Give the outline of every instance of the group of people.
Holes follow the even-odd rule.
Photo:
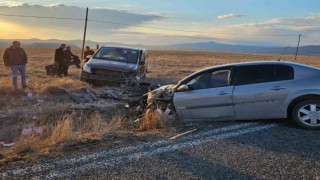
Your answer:
[[[17,80],[18,78],[18,74],[20,74],[21,78],[22,89],[24,89],[28,87],[26,81],[26,65],[28,62],[27,54],[26,54],[25,50],[21,47],[21,43],[18,41],[13,41],[11,46],[4,51],[3,58],[4,64],[6,69],[10,69],[12,72],[12,82],[14,90],[18,89],[18,84]],[[80,68],[79,63],[80,65],[80,60],[78,56],[74,55],[71,51],[71,47],[70,46],[66,46],[66,44],[61,44],[59,48],[55,50],[55,54],[54,61],[57,66],[57,72],[56,74],[61,77],[63,73],[65,77],[69,75],[68,74],[69,65],[74,64]],[[91,47],[87,46],[86,45],[86,50],[84,53],[85,62],[89,61],[88,60],[87,56],[89,55],[93,55],[94,51],[89,48]]]
[[[55,54],[54,61],[57,66],[57,73],[55,73],[59,76],[63,76],[61,75],[64,74],[64,76],[68,76],[68,72],[69,66],[74,64],[75,65],[79,68],[80,68],[80,61],[78,56],[73,54],[70,46],[66,46],[66,44],[61,44],[60,47],[55,50]],[[94,53],[94,51],[89,48],[91,47],[87,46],[86,45],[86,50],[84,53],[85,62],[89,61],[88,60],[87,56],[89,55],[93,55]]]

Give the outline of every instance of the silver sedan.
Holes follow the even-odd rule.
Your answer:
[[[181,80],[178,84],[164,87],[172,93],[171,105],[182,120],[186,121],[190,120],[194,121],[207,119],[212,120],[244,120],[267,119],[292,118],[300,127],[311,129],[320,129],[320,69],[300,64],[288,62],[269,62],[249,62],[215,66],[198,71]]]

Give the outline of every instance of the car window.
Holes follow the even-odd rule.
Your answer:
[[[93,58],[103,60],[114,61],[130,63],[137,63],[138,55],[138,51],[136,50],[127,49],[121,48],[103,47],[104,48],[100,48],[98,52],[95,54]]]
[[[240,85],[251,84],[269,82],[274,81],[274,70],[273,65],[251,65],[249,66],[240,66],[236,68],[236,71],[234,77],[235,81],[235,85]]]
[[[195,90],[200,89],[204,89],[220,87],[226,86],[230,85],[230,75],[231,71],[229,70],[218,70],[220,71],[207,72],[209,73],[202,74],[192,79],[186,83],[185,84],[192,88],[191,89]]]
[[[287,80],[291,80],[294,79],[294,71],[292,67],[291,66],[283,65],[276,65],[274,66],[275,68],[275,76],[277,81]]]
[[[222,71],[213,72],[212,75],[211,79],[212,83],[212,87],[220,87],[227,86],[229,85],[230,77],[230,70],[220,70]]]

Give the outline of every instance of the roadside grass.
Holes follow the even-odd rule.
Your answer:
[[[39,156],[48,155],[52,152],[57,152],[61,149],[65,147],[69,143],[81,141],[97,140],[101,140],[104,135],[116,132],[120,127],[121,129],[123,119],[119,116],[115,116],[109,120],[104,118],[102,115],[96,112],[86,114],[87,118],[80,118],[77,116],[67,114],[60,116],[57,121],[53,123],[51,122],[47,123],[42,120],[30,127],[33,128],[41,126],[43,129],[42,133],[38,134],[34,132],[29,135],[20,136],[16,142],[14,146],[3,151],[1,153],[4,158],[0,161],[5,164],[6,163],[17,160],[27,160],[27,159]]]
[[[144,131],[152,130],[156,129],[160,129],[164,127],[165,125],[165,120],[161,115],[161,113],[156,110],[147,109],[144,113],[140,121],[139,128],[140,129]]]

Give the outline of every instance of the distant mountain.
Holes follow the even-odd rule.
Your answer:
[[[85,46],[89,45],[93,49],[95,49],[97,45],[111,45],[120,46],[143,47],[149,49],[159,49],[166,50],[170,49],[177,50],[190,50],[213,51],[229,52],[240,53],[245,53],[268,54],[282,54],[287,47],[263,46],[235,45],[219,43],[211,41],[210,42],[190,43],[183,44],[163,45],[154,46],[138,44],[134,45],[130,45],[121,43],[109,42],[98,42],[87,40]],[[22,43],[23,47],[30,48],[56,48],[62,43],[69,45],[73,48],[82,48],[82,40],[66,40],[50,39],[46,40],[34,39],[19,39]],[[309,46],[301,46],[299,49],[299,55],[320,56],[320,45],[311,45]],[[10,47],[12,40],[0,40],[0,48]],[[296,50],[296,47],[289,47],[286,52],[286,54],[295,54]]]
[[[33,43],[28,45],[27,45],[24,47],[31,48],[56,48],[60,46],[60,43]],[[67,45],[72,47],[70,48],[80,48],[77,46],[72,44],[69,44]]]
[[[259,46],[238,45],[234,45],[218,43],[210,41],[211,42],[198,43],[180,44],[161,46],[158,47],[161,49],[166,49],[187,50],[192,50],[213,51],[233,52],[237,53],[248,53],[269,54],[281,54],[285,51],[286,47],[281,47]],[[303,46],[299,47],[299,55],[305,55],[320,56],[320,46],[312,45],[308,46]],[[295,54],[296,50],[296,47],[289,47],[286,52],[286,54]]]
[[[82,48],[82,40],[63,40],[53,39],[43,40],[34,38],[32,39],[16,39],[21,42],[23,47],[30,48],[55,48],[59,47],[61,43],[64,43],[74,48]],[[129,45],[120,43],[108,42],[96,42],[88,40],[87,39],[85,46],[89,46],[93,48],[94,49],[96,48],[97,44],[102,45],[108,45],[127,46],[131,46]],[[0,48],[5,48],[10,46],[13,40],[5,39],[0,39]]]

